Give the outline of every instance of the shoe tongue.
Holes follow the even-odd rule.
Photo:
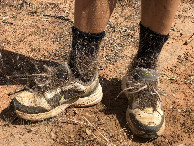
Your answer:
[[[138,70],[134,73],[133,78],[137,81],[150,81],[157,82],[158,80],[158,75],[155,70],[147,69],[136,69]]]

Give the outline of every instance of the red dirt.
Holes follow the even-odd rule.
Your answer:
[[[123,94],[119,99],[115,99],[121,90],[120,86],[120,82],[127,70],[127,67],[137,50],[138,38],[138,27],[139,17],[135,17],[139,12],[139,3],[129,3],[130,7],[118,5],[115,10],[107,26],[106,36],[102,43],[99,57],[100,65],[100,82],[103,88],[104,96],[102,102],[94,106],[87,108],[69,108],[58,116],[54,118],[40,122],[34,123],[17,118],[9,109],[9,104],[14,95],[9,94],[17,89],[22,88],[24,84],[19,82],[13,82],[7,77],[13,75],[15,70],[14,66],[19,67],[20,64],[14,64],[14,60],[17,60],[18,55],[22,58],[33,61],[45,60],[50,61],[60,62],[67,59],[71,46],[71,27],[73,24],[73,7],[74,1],[54,0],[37,0],[33,1],[27,0],[11,0],[6,4],[2,4],[7,0],[0,0],[0,45],[6,54],[12,52],[11,59],[6,62],[9,66],[4,66],[0,72],[0,145],[69,145],[168,145],[194,145],[193,134],[193,119],[194,75],[193,26],[193,11],[194,6],[192,2],[187,2],[181,3],[171,30],[169,41],[166,43],[160,56],[158,71],[160,75],[160,82],[159,86],[163,95],[162,94],[163,107],[166,119],[166,130],[163,136],[156,139],[146,140],[133,136],[128,127],[125,118],[125,113],[127,106],[127,99]],[[21,70],[29,73],[28,65],[22,65],[26,66],[27,70]]]

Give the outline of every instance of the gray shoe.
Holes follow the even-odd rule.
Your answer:
[[[52,89],[46,90],[45,92],[29,91],[24,91],[17,95],[13,100],[15,110],[18,116],[24,119],[29,120],[36,121],[45,119],[56,116],[62,112],[68,107],[71,105],[74,106],[79,107],[83,107],[95,105],[101,101],[103,95],[101,85],[99,84],[98,75],[97,73],[91,81],[87,83],[83,82],[78,79],[74,78],[68,65],[67,64],[63,66],[60,66],[59,70],[61,71],[62,70],[68,74],[68,78],[63,78],[60,73],[57,74],[58,78],[62,78],[64,84],[61,85]]]
[[[155,70],[150,69],[139,68],[128,71],[127,75],[123,78],[122,83],[122,88],[126,95],[128,99],[128,107],[126,113],[126,119],[129,127],[134,134],[144,138],[155,138],[161,135],[163,132],[165,128],[165,121],[161,105],[161,101],[160,96],[157,91],[158,80],[158,76]]]

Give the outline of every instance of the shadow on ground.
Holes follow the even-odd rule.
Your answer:
[[[121,89],[121,80],[114,78],[110,80],[104,79],[106,78],[101,78],[100,80],[103,90],[103,98],[102,102],[106,107],[106,109],[100,112],[103,112],[108,115],[113,114],[115,114],[117,118],[122,129],[127,129],[125,130],[124,130],[129,139],[132,139],[132,141],[140,143],[145,143],[153,141],[155,139],[144,139],[136,136],[132,133],[127,125],[126,118],[126,110],[128,105],[128,101],[125,95],[123,94],[122,94],[118,97],[117,97],[122,90]]]
[[[43,73],[45,70],[44,66],[55,67],[57,67],[59,64],[55,62],[42,60],[36,60],[32,58],[16,53],[2,49],[0,49],[0,85],[25,85],[32,79],[30,78],[36,77],[36,75]]]
[[[39,77],[35,76],[43,73],[47,70],[43,67],[46,66],[51,68],[55,68],[60,65],[59,64],[55,62],[42,60],[36,60],[32,58],[16,53],[2,49],[0,49],[0,85],[22,85],[25,87],[20,90],[13,92],[15,93],[10,93],[10,95],[19,92],[24,89],[32,87],[33,89],[35,86],[34,79]],[[14,113],[13,103],[11,102],[9,107],[3,110],[0,114],[0,118],[4,121],[5,121],[14,125],[20,125],[32,123],[36,123],[34,122],[28,121],[18,118],[15,112]]]

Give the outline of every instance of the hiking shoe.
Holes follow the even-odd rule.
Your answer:
[[[102,91],[101,85],[99,84],[98,75],[97,73],[91,81],[86,83],[81,81],[76,78],[74,78],[68,65],[66,64],[61,66],[60,66],[56,74],[57,78],[63,81],[64,84],[61,85],[52,89],[46,90],[43,92],[38,92],[34,90],[24,91],[18,94],[13,100],[15,110],[17,115],[22,118],[28,120],[37,121],[53,117],[64,111],[67,107],[71,106],[82,107],[91,106],[96,104],[100,102],[103,96]],[[64,76],[62,72],[60,71],[66,72]]]
[[[155,138],[161,135],[163,132],[165,128],[165,121],[163,113],[161,106],[161,101],[160,96],[157,91],[158,80],[158,76],[155,70],[150,69],[138,68],[137,68],[132,70],[128,71],[127,75],[123,78],[122,83],[122,89],[123,91],[126,95],[128,99],[128,107],[126,113],[126,120],[128,124],[129,127],[134,134],[144,138]]]

